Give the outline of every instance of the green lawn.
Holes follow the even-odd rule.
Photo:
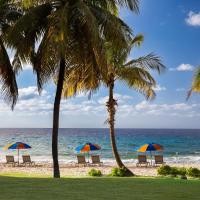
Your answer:
[[[165,178],[64,178],[59,180],[55,180],[51,178],[28,177],[26,178],[18,176],[19,177],[5,176],[0,176],[0,199],[5,200],[26,200],[24,199],[33,200],[31,199],[38,200],[63,200],[67,199],[72,200],[132,200],[195,200],[200,200],[200,180],[184,180],[168,178],[164,179]]]

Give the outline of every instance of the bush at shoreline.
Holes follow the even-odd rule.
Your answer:
[[[183,177],[187,176],[195,178],[200,178],[200,170],[197,168],[192,168],[192,167],[187,169],[183,167],[172,167],[168,165],[162,165],[164,166],[160,166],[157,171],[158,175],[165,176],[175,176],[175,177],[179,175]]]

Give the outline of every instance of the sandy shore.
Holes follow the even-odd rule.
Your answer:
[[[31,167],[27,166],[27,167],[22,166],[18,166],[14,167],[8,165],[2,164],[0,164],[0,174],[19,173],[24,173],[31,176],[32,175],[52,176],[52,165],[50,164],[46,164],[40,163],[35,166]],[[93,168],[101,170],[101,172],[105,175],[109,174],[110,173],[112,168],[116,166],[113,164],[114,165],[109,164],[109,165],[104,164],[103,166],[86,166],[88,167],[80,166],[76,166],[73,164],[61,164],[60,167],[61,175],[64,176],[72,176],[76,177],[81,176],[87,176],[88,171]],[[131,164],[127,165],[134,173],[135,174],[139,176],[157,176],[157,168],[155,167],[137,167],[134,165],[129,165]],[[170,163],[170,166],[185,167],[187,168],[192,167],[196,167],[200,169],[200,164],[177,164],[171,165]]]

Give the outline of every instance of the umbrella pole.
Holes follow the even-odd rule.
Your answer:
[[[19,164],[19,148],[18,150],[18,166]]]

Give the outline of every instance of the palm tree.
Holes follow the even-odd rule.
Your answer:
[[[104,40],[105,38],[115,47],[125,48],[126,47],[132,33],[128,26],[115,15],[118,9],[117,4],[122,5],[126,5],[132,10],[138,11],[138,0],[113,0],[109,1],[105,0],[75,0],[42,0],[33,2],[37,5],[33,5],[25,10],[24,16],[19,19],[15,25],[10,31],[8,40],[11,47],[15,49],[22,62],[31,62],[37,75],[39,92],[41,91],[44,84],[52,78],[54,78],[57,87],[54,104],[53,119],[52,142],[52,151],[54,170],[54,177],[59,179],[60,175],[58,157],[58,138],[59,118],[60,104],[65,76],[66,70],[77,67],[86,68],[94,73],[98,78],[102,73],[107,74],[107,63],[105,51]]]
[[[199,93],[200,91],[200,67],[198,67],[196,71],[193,79],[192,86],[188,93],[187,98],[188,99],[189,99],[193,92]]]
[[[18,90],[15,73],[15,66],[17,63],[17,56],[15,56],[15,58],[11,64],[6,45],[8,45],[7,44],[5,39],[8,28],[13,25],[13,24],[21,15],[10,1],[6,0],[2,0],[1,2],[0,0],[0,72],[1,90],[1,94],[4,98],[4,100],[10,104],[11,104],[11,108],[14,109],[14,107],[17,101],[18,95]]]
[[[131,60],[127,63],[126,61],[131,50],[135,46],[140,46],[143,40],[143,35],[139,35],[134,37],[128,47],[124,49],[118,48],[114,48],[110,43],[106,43],[107,49],[108,73],[101,76],[101,80],[97,79],[99,78],[93,74],[88,72],[88,70],[83,70],[83,68],[78,69],[72,69],[68,71],[66,84],[64,91],[64,96],[69,97],[77,94],[78,92],[91,91],[97,90],[100,86],[102,81],[109,90],[109,98],[107,103],[108,117],[108,121],[110,129],[110,136],[113,153],[117,163],[118,167],[126,169],[126,176],[132,176],[133,174],[123,163],[118,152],[115,137],[115,117],[117,102],[114,98],[114,87],[117,80],[125,82],[129,87],[145,95],[146,99],[152,99],[155,97],[155,93],[153,89],[156,85],[156,82],[149,72],[150,69],[158,71],[159,73],[165,68],[158,57],[152,54],[136,59]]]
[[[145,95],[146,99],[152,99],[155,97],[155,93],[153,89],[156,85],[156,81],[153,78],[149,72],[149,68],[157,71],[160,73],[164,67],[160,60],[157,56],[150,54],[146,56],[126,62],[131,49],[135,46],[139,46],[143,40],[143,36],[138,34],[132,41],[129,48],[127,50],[123,51],[117,49],[109,48],[109,52],[110,56],[108,56],[110,65],[109,66],[108,81],[106,84],[109,89],[109,98],[107,103],[108,117],[108,121],[110,129],[110,136],[112,147],[113,153],[115,157],[118,167],[126,169],[126,176],[132,176],[133,174],[129,169],[125,167],[125,166],[121,160],[118,152],[115,137],[115,117],[117,102],[114,96],[114,91],[115,83],[117,80],[125,82],[129,87]]]

